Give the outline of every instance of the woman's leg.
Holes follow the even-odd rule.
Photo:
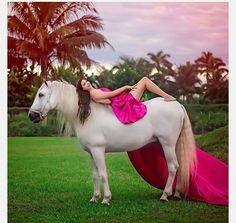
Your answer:
[[[172,101],[176,99],[172,96],[168,94],[159,88],[156,84],[146,77],[145,77],[141,79],[130,92],[134,97],[135,99],[140,100],[142,96],[145,89],[147,89],[147,90],[163,97],[165,101]]]

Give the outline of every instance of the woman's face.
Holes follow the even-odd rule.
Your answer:
[[[81,85],[83,89],[83,90],[87,91],[91,89],[92,86],[89,81],[88,81],[84,79],[81,81]]]

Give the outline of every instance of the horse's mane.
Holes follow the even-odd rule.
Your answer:
[[[73,128],[72,121],[74,121],[77,116],[78,106],[78,93],[77,95],[75,86],[63,80],[54,80],[49,82],[52,90],[57,93],[56,94],[59,99],[60,97],[60,102],[58,106],[57,115],[57,123],[59,128],[58,131],[60,135],[68,135],[66,136],[72,135],[73,131]]]

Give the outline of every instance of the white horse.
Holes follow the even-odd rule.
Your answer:
[[[67,83],[56,81],[47,81],[39,88],[29,112],[29,116],[30,120],[36,123],[42,121],[50,110],[55,108],[62,112],[68,120],[73,126],[79,141],[83,149],[87,151],[91,156],[93,168],[93,172],[94,192],[90,202],[96,202],[100,197],[99,182],[103,183],[104,193],[103,204],[108,204],[111,198],[105,161],[105,152],[123,152],[132,151],[142,147],[147,144],[158,140],[161,143],[167,163],[169,175],[162,195],[160,199],[168,201],[168,196],[172,195],[172,186],[177,172],[177,183],[174,196],[181,198],[179,194],[187,194],[191,172],[194,167],[196,158],[195,143],[190,122],[186,111],[182,105],[176,101],[166,102],[161,98],[155,98],[143,103],[147,106],[147,114],[141,119],[134,123],[125,125],[120,122],[113,113],[110,105],[99,104],[91,101],[91,114],[83,126],[77,114],[78,108],[78,96],[75,86]]]

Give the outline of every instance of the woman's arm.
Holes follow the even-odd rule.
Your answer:
[[[95,102],[103,104],[111,104],[111,103],[110,99],[99,99],[101,100],[96,100]]]
[[[131,90],[132,88],[132,86],[129,86],[127,85],[110,92],[104,92],[100,90],[97,89],[93,90],[90,94],[93,99],[96,100],[104,99],[108,99],[117,95],[126,90]]]

